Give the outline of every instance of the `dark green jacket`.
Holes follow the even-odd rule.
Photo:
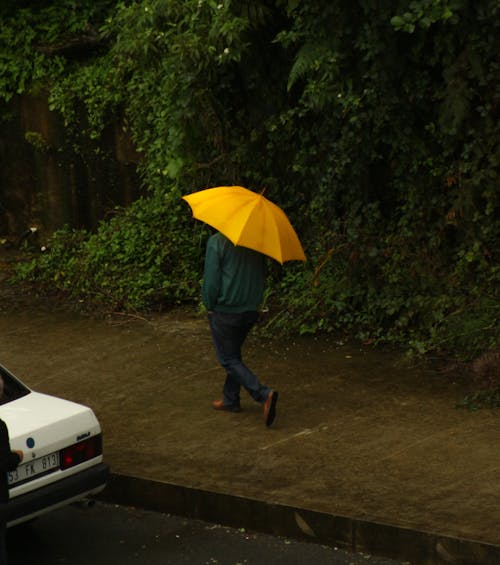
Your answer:
[[[244,247],[236,246],[222,234],[216,233],[209,238],[206,250],[204,276],[202,291],[202,300],[207,310],[213,311],[238,313],[248,311],[257,311],[263,299],[266,275],[266,259],[264,255]]]

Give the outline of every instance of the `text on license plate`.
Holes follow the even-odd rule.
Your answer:
[[[59,466],[59,452],[55,452],[45,456],[20,465],[14,470],[8,473],[8,483],[11,485],[28,480],[34,477],[45,473]]]

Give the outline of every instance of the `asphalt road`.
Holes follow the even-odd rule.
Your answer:
[[[31,523],[10,529],[7,538],[9,558],[9,565],[108,565],[113,562],[122,565],[294,565],[393,565],[399,562],[378,558],[364,554],[351,554],[336,548],[270,536],[133,508],[97,503],[94,507],[87,509],[68,507],[43,516]]]

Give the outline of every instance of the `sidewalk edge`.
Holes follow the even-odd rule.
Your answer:
[[[373,522],[245,498],[228,494],[202,490],[179,485],[112,473],[107,488],[97,497],[103,501],[146,509],[274,535],[322,543],[355,552],[361,552],[408,561],[413,564],[473,564],[500,563],[500,546],[477,541],[410,529],[395,525]]]

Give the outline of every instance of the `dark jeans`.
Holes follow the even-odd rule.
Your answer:
[[[270,391],[268,387],[261,384],[256,376],[242,361],[241,348],[248,334],[258,319],[258,314],[255,310],[241,313],[232,313],[214,312],[209,314],[209,322],[216,354],[218,361],[226,371],[226,379],[223,390],[225,405],[240,406],[240,386],[244,387],[254,400],[261,403],[265,401]]]

